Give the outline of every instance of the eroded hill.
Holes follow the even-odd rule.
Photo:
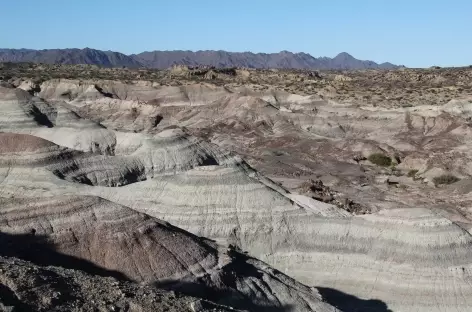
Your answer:
[[[102,69],[90,66],[4,65],[2,69],[0,132],[0,195],[2,202],[0,230],[8,235],[25,235],[33,248],[10,249],[8,256],[60,266],[70,263],[64,257],[78,259],[76,270],[142,282],[239,309],[292,309],[298,311],[332,311],[336,307],[344,311],[468,311],[472,305],[469,279],[472,266],[470,200],[470,110],[472,106],[472,68],[341,72],[318,72],[175,67],[166,71]],[[41,260],[31,250],[49,250]]]

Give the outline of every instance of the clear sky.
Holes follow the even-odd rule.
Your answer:
[[[233,51],[276,52],[283,50],[309,53],[315,57],[324,56],[332,57],[341,52],[347,52],[360,59],[367,59],[382,62],[387,61],[412,67],[472,65],[472,0],[234,0],[133,0],[0,0],[0,48],[30,48],[35,49],[85,47],[122,52],[128,54],[154,50],[205,50],[209,49]]]

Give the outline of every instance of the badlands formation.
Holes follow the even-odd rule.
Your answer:
[[[163,71],[116,69],[100,69],[92,66],[20,65],[5,64],[1,66],[0,105],[0,307],[5,310],[50,311],[214,311],[240,310],[257,311],[466,311],[472,310],[471,166],[472,156],[472,69],[449,69],[329,72],[195,68],[178,67]]]

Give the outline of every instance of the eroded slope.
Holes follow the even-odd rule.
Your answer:
[[[38,148],[7,148],[2,150],[1,195],[11,201],[38,202],[77,196],[81,199],[96,199],[137,214],[163,219],[194,234],[214,239],[222,246],[231,243],[279,269],[273,272],[265,264],[232,250],[227,251],[198,237],[198,246],[216,251],[217,266],[198,265],[196,273],[190,264],[182,275],[170,284],[167,278],[156,277],[158,285],[200,296],[199,289],[216,297],[230,293],[255,309],[254,305],[270,307],[276,300],[303,310],[325,308],[318,295],[280,272],[318,289],[325,299],[344,310],[381,311],[470,311],[470,268],[471,262],[468,205],[469,201],[469,130],[467,97],[460,97],[444,106],[415,104],[410,107],[373,106],[367,101],[332,101],[340,98],[331,94],[299,95],[277,90],[254,89],[250,84],[243,87],[229,83],[224,88],[208,83],[179,86],[166,86],[144,81],[133,82],[52,80],[40,85],[36,91],[26,84],[23,91],[9,87],[2,88],[4,106],[9,115],[0,122],[3,132],[32,134],[58,144],[34,143],[30,136],[18,146],[42,146]],[[55,122],[54,111],[59,116],[75,116],[74,124],[93,124],[86,133],[60,132],[72,126]],[[449,186],[435,187],[434,178],[447,173],[457,176],[461,181]],[[374,152],[388,156],[394,166],[383,166],[367,160]],[[344,76],[334,80],[347,86],[359,84],[361,80]],[[33,106],[51,121],[52,126],[35,119]],[[136,180],[128,179],[125,168],[139,168]],[[372,213],[355,217],[346,211]],[[15,137],[4,142],[21,142],[23,138]],[[234,153],[242,155],[252,168]],[[259,172],[282,184],[277,185]],[[410,78],[403,71],[398,77]]]

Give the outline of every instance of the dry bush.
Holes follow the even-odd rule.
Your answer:
[[[370,162],[379,166],[389,167],[392,163],[392,159],[390,157],[380,153],[374,153],[369,156],[368,159]]]
[[[412,170],[410,170],[407,175],[409,177],[414,178],[418,172],[418,170],[414,169]]]
[[[435,185],[447,185],[452,184],[459,181],[460,179],[453,175],[449,174],[445,174],[437,177],[432,178]]]

